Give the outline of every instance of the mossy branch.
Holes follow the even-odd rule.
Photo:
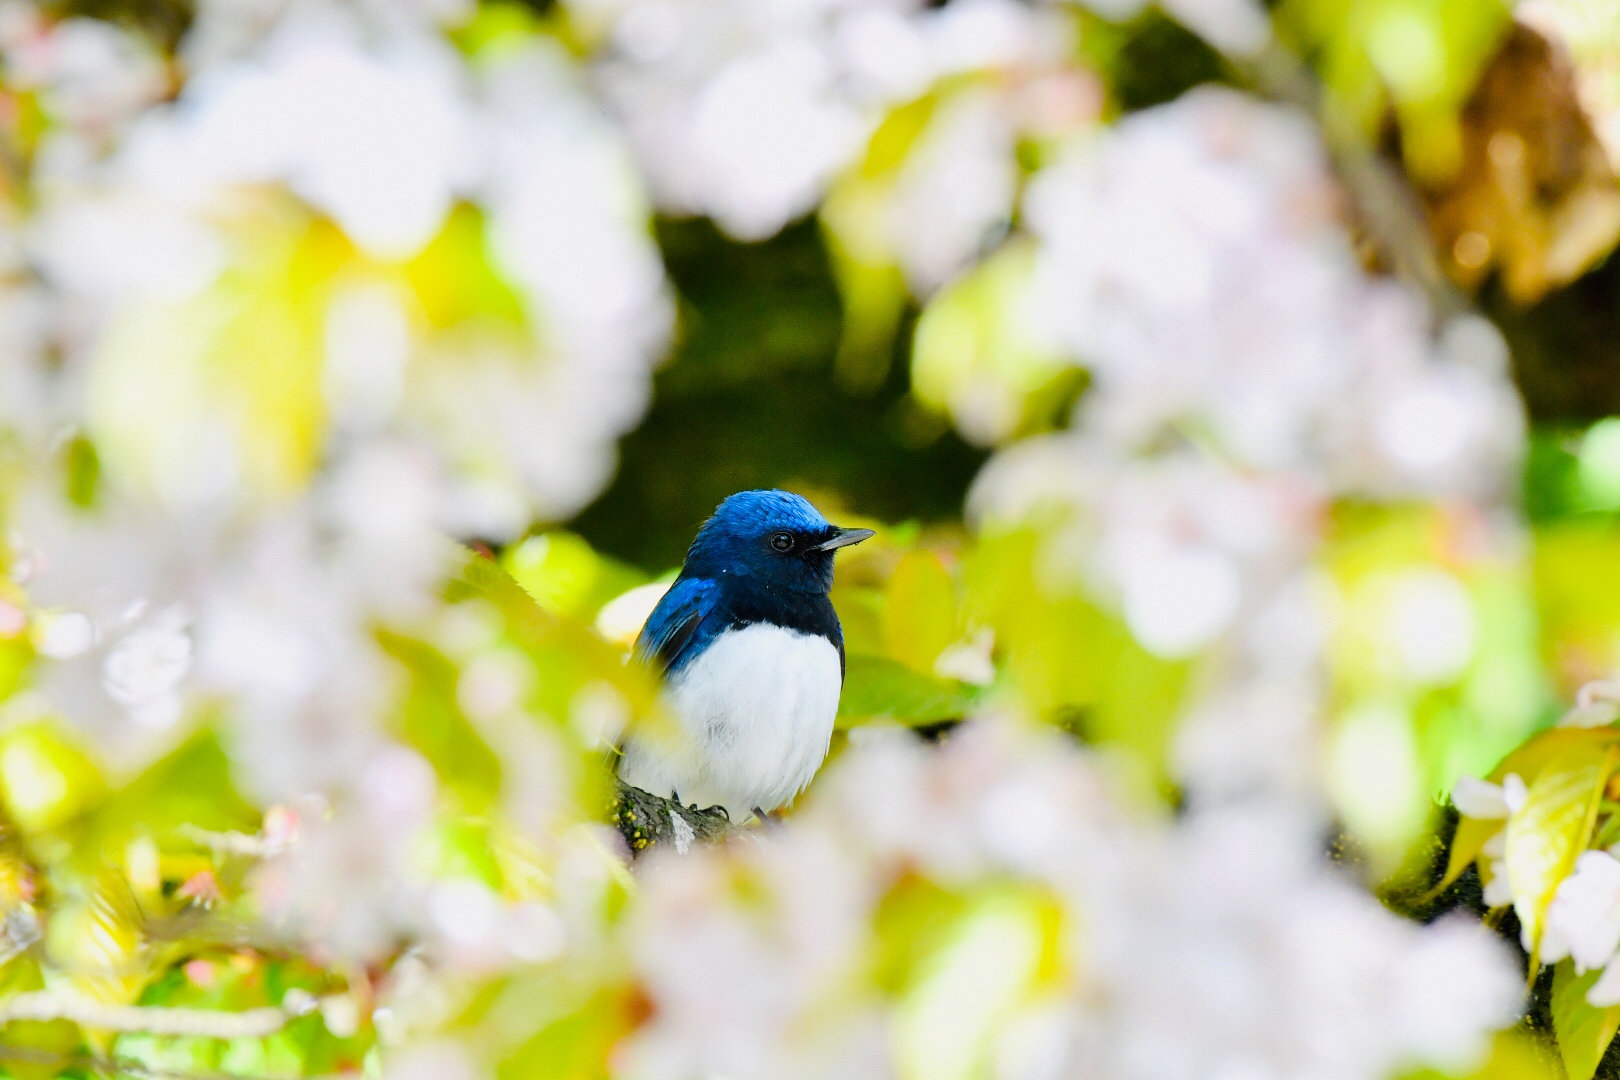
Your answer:
[[[724,810],[718,807],[700,809],[651,794],[615,778],[613,821],[635,857],[654,847],[667,847],[684,855],[694,844],[712,842],[726,836],[734,827]]]

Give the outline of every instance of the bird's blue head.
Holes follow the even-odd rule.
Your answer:
[[[834,551],[871,537],[873,530],[840,528],[830,524],[806,499],[781,490],[756,490],[737,493],[725,499],[700,530],[688,552],[683,574],[719,580],[745,576],[760,584],[803,592],[826,593],[832,584]]]

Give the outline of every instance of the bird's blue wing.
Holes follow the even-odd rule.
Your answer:
[[[702,578],[681,578],[666,592],[645,623],[635,644],[635,656],[664,673],[678,669],[700,643],[699,629],[705,618],[714,612],[718,603],[719,587],[713,580]]]

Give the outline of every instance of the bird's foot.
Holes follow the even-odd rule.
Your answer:
[[[756,806],[751,809],[755,817],[763,827],[771,829],[780,828],[783,822],[779,814],[772,812],[767,812]]]
[[[706,816],[711,815],[717,811],[723,815],[728,824],[730,822],[729,813],[724,806],[717,804],[705,808],[699,807],[697,803],[686,803],[680,796],[677,790],[671,790],[670,801],[683,808],[695,814]]]

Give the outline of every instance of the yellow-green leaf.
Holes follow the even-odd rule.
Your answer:
[[[214,732],[203,729],[112,792],[86,820],[76,842],[83,865],[91,865],[106,851],[120,850],[134,835],[167,836],[186,825],[207,830],[256,832],[261,816],[238,792],[231,778],[231,763]]]
[[[874,944],[869,954],[872,982],[887,994],[901,995],[913,985],[925,959],[936,953],[957,925],[968,904],[966,897],[922,876],[910,875],[902,878],[880,903],[873,915]]]
[[[119,484],[162,495],[207,490],[227,476],[233,490],[278,498],[299,491],[319,464],[327,420],[322,375],[325,358],[322,317],[338,272],[355,257],[340,232],[319,223],[269,216],[256,219],[235,237],[232,264],[207,288],[186,297],[125,306],[100,337],[86,388],[88,428],[108,477]]]
[[[1054,581],[1043,570],[1042,534],[1034,527],[984,534],[964,563],[965,601],[970,620],[994,629],[999,670],[1032,712],[1078,727],[1089,741],[1129,749],[1156,776],[1164,774],[1166,750],[1192,674],[1192,662],[1161,658],[1143,649],[1120,618],[1097,607],[1077,583]]]
[[[1043,898],[1032,892],[997,889],[971,901],[938,950],[924,960],[896,1009],[893,1035],[898,1074],[908,1080],[968,1080],[989,1073],[996,1037],[1004,1024],[1037,990],[1060,929]]]
[[[914,550],[902,557],[886,585],[884,611],[884,644],[887,655],[919,671],[932,672],[935,660],[957,637],[956,593],[950,574],[937,556],[928,551]]]
[[[1480,854],[1484,844],[1506,824],[1499,819],[1485,820],[1462,817],[1459,822],[1451,844],[1446,870],[1441,880],[1435,888],[1436,893],[1455,881]]]
[[[1516,774],[1530,785],[1550,763],[1570,755],[1589,754],[1599,758],[1610,746],[1620,746],[1620,729],[1610,727],[1588,728],[1566,727],[1550,729],[1537,734],[1507,756],[1490,772],[1489,780],[1499,783],[1509,774]]]
[[[572,533],[557,531],[532,536],[506,550],[500,560],[501,567],[542,607],[557,614],[590,618],[605,602],[646,581],[641,574],[593,550],[587,542]]]
[[[58,828],[99,802],[106,794],[106,783],[94,761],[55,727],[42,721],[12,728],[0,740],[0,797],[11,818],[27,833]]]
[[[640,666],[623,664],[622,653],[577,620],[551,612],[540,605],[514,578],[493,559],[474,553],[465,555],[460,574],[449,592],[453,602],[475,596],[489,603],[501,616],[511,640],[543,666],[548,657],[564,660],[572,679],[568,681],[568,696],[574,687],[591,682],[607,683],[622,693],[634,713],[640,715],[657,711],[658,682]],[[565,713],[566,698],[557,713]],[[543,691],[548,683],[542,678]]]
[[[1035,251],[1030,244],[1010,242],[932,297],[917,323],[913,342],[912,373],[914,393],[921,402],[954,416],[969,438],[983,444],[997,442],[1044,419],[1035,406],[1043,391],[1073,367],[1033,334],[1025,310]]]
[[[521,298],[499,271],[487,245],[488,224],[480,212],[465,204],[454,209],[446,218],[439,235],[404,267],[404,276],[427,322],[436,329],[451,329],[478,318],[514,331],[527,331],[528,319]]]
[[[53,966],[69,974],[69,985],[76,992],[108,1004],[134,1003],[152,973],[151,966],[156,958],[145,947],[145,917],[133,890],[118,867],[104,863],[84,885],[82,893],[57,909],[48,925],[45,939],[47,956]]]
[[[1587,1002],[1586,995],[1601,973],[1598,969],[1582,975],[1575,975],[1572,961],[1566,958],[1555,968],[1551,1005],[1552,1016],[1559,1049],[1569,1080],[1590,1080],[1620,1025],[1620,1007],[1597,1008]]]
[[[1610,746],[1620,744],[1620,731],[1612,728],[1557,728],[1539,733],[1510,754],[1490,773],[1490,780],[1499,783],[1510,773],[1516,774],[1529,785],[1534,782],[1548,762],[1563,754],[1582,751],[1600,752]],[[1435,891],[1445,888],[1458,878],[1479,855],[1484,845],[1503,825],[1497,820],[1478,820],[1464,817],[1460,821],[1451,845],[1446,870]]]
[[[849,727],[865,720],[880,718],[918,725],[963,718],[973,707],[980,693],[976,687],[916,671],[890,659],[856,654],[849,656],[839,715],[840,726]]]
[[[1574,747],[1547,762],[1530,785],[1524,807],[1509,819],[1506,834],[1505,859],[1516,911],[1530,943],[1539,947],[1543,916],[1559,884],[1568,875],[1587,838],[1611,763],[1609,747],[1588,743]]]
[[[615,1043],[623,1037],[630,1023],[628,1002],[616,995],[603,993],[592,997],[581,1008],[546,1022],[531,1038],[497,1066],[495,1076],[500,1080],[526,1080],[531,1077],[542,1076],[556,1080],[597,1080],[611,1075],[607,1063]]]
[[[1483,1064],[1466,1074],[1439,1071],[1431,1067],[1403,1074],[1406,1080],[1568,1080],[1556,1059],[1556,1054],[1548,1041],[1522,1027],[1497,1033],[1492,1043],[1489,1056]]]
[[[80,1051],[83,1041],[80,1029],[70,1021],[14,1021],[0,1028],[0,1048],[9,1048],[15,1053],[3,1057],[4,1075],[19,1080],[46,1080],[63,1075],[63,1067]],[[25,954],[0,967],[0,995],[43,990],[45,983],[40,966],[33,956]]]
[[[397,733],[427,759],[441,780],[456,796],[464,809],[477,813],[486,813],[500,791],[501,771],[499,759],[461,709],[457,696],[457,669],[447,657],[428,644],[386,630],[378,633],[379,644],[408,670],[411,689],[397,715]]]

